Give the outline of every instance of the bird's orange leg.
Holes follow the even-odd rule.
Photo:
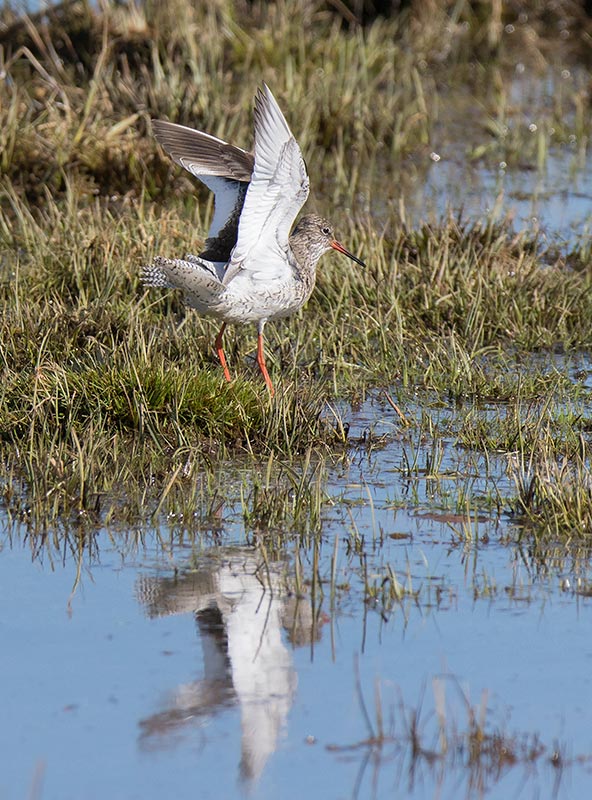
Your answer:
[[[222,339],[224,331],[225,331],[226,323],[223,323],[221,328],[216,338],[215,343],[216,352],[219,359],[224,372],[225,379],[229,382],[231,381],[231,376],[227,364],[222,344]]]
[[[265,362],[263,340],[263,334],[261,329],[258,334],[257,355],[257,362],[271,396],[273,398],[275,391],[267,370]]]

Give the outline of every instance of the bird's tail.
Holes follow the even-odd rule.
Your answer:
[[[174,288],[175,284],[171,280],[171,266],[175,263],[168,259],[161,257],[157,257],[151,265],[144,265],[141,269],[140,279],[145,286],[168,288]]]
[[[155,258],[151,265],[143,266],[141,272],[141,279],[144,286],[179,289],[184,292],[186,302],[201,313],[210,313],[213,306],[218,303],[225,289],[217,270],[223,275],[225,264],[207,261],[196,256],[184,259],[168,259],[160,256]]]

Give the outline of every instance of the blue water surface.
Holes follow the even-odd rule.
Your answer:
[[[402,459],[395,439],[382,448],[341,465],[328,475],[327,491],[340,501],[328,507],[320,539],[319,572],[324,581],[324,597],[312,596],[312,544],[300,546],[305,597],[296,602],[293,580],[298,538],[292,536],[280,558],[269,554],[229,504],[219,533],[198,535],[193,543],[162,545],[162,531],[98,532],[95,547],[81,559],[46,546],[33,553],[35,539],[4,521],[0,555],[0,605],[2,712],[0,719],[0,798],[201,798],[404,797],[581,798],[591,785],[592,723],[592,598],[575,590],[589,579],[588,555],[581,547],[559,558],[542,560],[513,538],[512,520],[483,511],[477,539],[461,540],[457,516],[428,502],[408,508],[393,500],[404,496],[406,478],[396,471]],[[418,708],[423,747],[438,748],[438,709],[445,709],[447,736],[468,731],[470,706],[477,715],[486,708],[485,729],[516,743],[540,740],[547,750],[537,761],[501,769],[470,771],[464,758],[411,760],[409,721]],[[393,603],[365,599],[365,584],[382,585],[389,568],[412,593]],[[370,401],[351,417],[356,431],[362,431],[380,406]],[[365,539],[366,561],[347,547],[354,530]],[[372,749],[367,740],[379,730],[377,707],[383,718],[384,742]],[[501,458],[489,477],[509,490]],[[337,539],[335,592],[331,597],[330,577]],[[566,763],[562,770],[549,764],[556,749]],[[451,445],[442,466],[461,458]],[[582,755],[583,763],[566,764]]]

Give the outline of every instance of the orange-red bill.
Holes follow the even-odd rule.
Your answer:
[[[329,244],[332,248],[345,255],[361,266],[366,268],[366,264],[362,260],[358,258],[341,245],[338,241],[334,240]]]

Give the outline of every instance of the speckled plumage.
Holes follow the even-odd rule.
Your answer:
[[[302,154],[270,90],[264,84],[255,97],[255,155],[201,132],[162,121],[153,121],[156,138],[172,158],[215,192],[215,210],[204,252],[181,259],[157,258],[141,271],[144,285],[181,289],[188,305],[201,313],[216,317],[224,322],[216,340],[216,347],[227,381],[230,377],[222,347],[222,336],[226,323],[258,323],[258,363],[271,394],[274,390],[265,365],[263,350],[263,330],[267,321],[291,315],[308,300],[315,284],[317,261],[331,247],[364,265],[336,241],[330,223],[317,215],[304,215],[290,234],[295,216],[308,197],[309,182]]]

